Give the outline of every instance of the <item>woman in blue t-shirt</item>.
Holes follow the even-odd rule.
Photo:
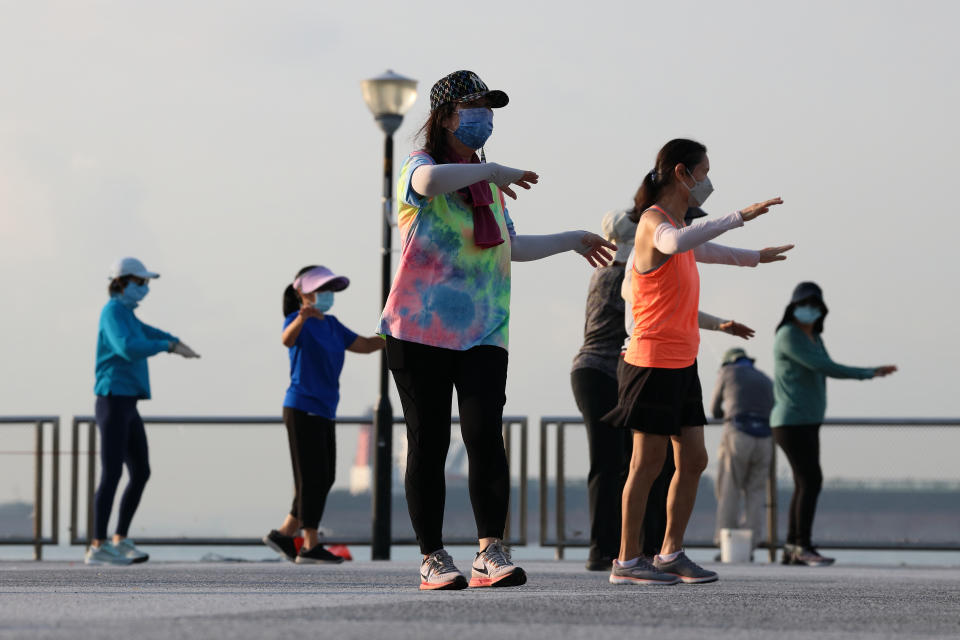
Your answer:
[[[361,337],[344,326],[333,316],[326,313],[333,305],[334,292],[344,290],[350,282],[346,277],[336,275],[324,266],[308,266],[299,271],[293,283],[286,288],[283,299],[284,327],[281,340],[289,350],[291,382],[284,399],[283,418],[287,430],[295,483],[293,506],[282,526],[263,538],[264,543],[288,559],[300,563],[338,563],[344,561],[319,544],[318,529],[326,499],[335,479],[335,420],[339,394],[339,378],[344,362],[344,352],[369,353],[382,349],[385,343],[379,336]],[[298,554],[293,539],[302,528],[303,545]]]

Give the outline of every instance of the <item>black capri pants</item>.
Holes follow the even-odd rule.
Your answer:
[[[295,493],[290,515],[299,520],[302,528],[317,529],[321,520],[329,492],[334,483],[336,456],[335,421],[290,407],[283,407],[283,418],[287,431],[294,477]]]

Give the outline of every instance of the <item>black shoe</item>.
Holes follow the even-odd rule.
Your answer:
[[[339,564],[343,562],[345,558],[335,555],[319,544],[308,550],[301,549],[295,560],[296,564]]]
[[[812,545],[801,549],[794,554],[795,564],[801,564],[815,567],[828,566],[834,563],[836,559],[822,556]]]
[[[262,538],[263,543],[270,548],[283,556],[285,560],[294,561],[297,557],[297,552],[293,537],[282,534],[276,530],[271,530],[267,535]]]
[[[613,558],[603,557],[599,558],[589,558],[584,567],[589,571],[603,571],[608,572],[612,569]]]

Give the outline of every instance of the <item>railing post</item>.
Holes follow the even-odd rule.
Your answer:
[[[557,422],[556,454],[556,478],[555,482],[556,504],[556,533],[557,537],[556,554],[556,559],[560,560],[564,558],[565,528],[565,482],[564,459],[565,440],[564,435],[564,422]]]
[[[519,497],[520,519],[521,541],[523,545],[527,545],[527,508],[528,472],[527,457],[528,453],[527,440],[527,418],[523,417],[520,427],[520,493]]]
[[[78,419],[75,415],[72,420],[71,433],[71,477],[70,500],[70,544],[73,545],[79,540],[78,523],[79,463],[79,423]]]
[[[33,531],[34,559],[38,561],[42,560],[43,530],[42,522],[43,510],[43,422],[38,420],[35,424],[35,485]]]
[[[51,523],[52,531],[51,541],[53,545],[58,545],[59,541],[59,514],[60,504],[59,500],[60,478],[60,418],[56,417],[52,424],[52,450],[53,454],[52,463],[52,515]]]
[[[778,543],[777,520],[777,508],[778,496],[776,464],[777,456],[777,449],[774,444],[769,471],[767,486],[767,519],[768,541],[768,558],[771,563],[776,562],[776,556]]]
[[[548,512],[547,464],[547,425],[545,419],[541,416],[540,423],[540,431],[539,446],[540,450],[539,471],[539,541],[541,546],[545,546],[547,542]]]
[[[511,422],[505,420],[502,424],[502,436],[504,444],[504,449],[507,463],[508,485],[508,496],[507,509],[503,539],[505,543],[509,543],[511,539],[511,517],[512,507],[510,497],[512,490],[511,472],[512,468],[511,463]]]
[[[88,544],[94,539],[94,498],[95,486],[96,448],[96,425],[95,421],[88,422],[87,482],[86,540]]]

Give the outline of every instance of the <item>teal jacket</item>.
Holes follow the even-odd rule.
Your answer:
[[[774,407],[769,421],[772,426],[821,424],[825,416],[826,406],[826,378],[868,379],[874,377],[875,369],[851,367],[835,363],[830,357],[820,336],[811,341],[803,331],[792,323],[787,323],[777,330],[774,345]]]
[[[169,349],[170,343],[179,341],[175,336],[140,322],[133,313],[135,305],[127,307],[118,297],[112,297],[103,308],[100,316],[95,367],[96,379],[94,391],[97,396],[115,395],[120,396],[132,396],[144,399],[150,399],[149,377],[146,358]]]

